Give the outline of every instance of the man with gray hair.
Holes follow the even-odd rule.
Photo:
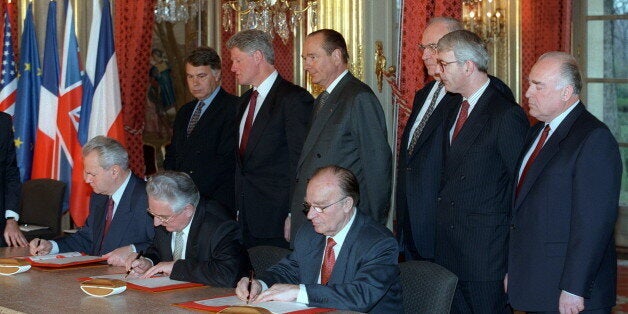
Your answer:
[[[512,185],[515,189],[508,262],[508,274],[505,281],[510,302],[513,308],[524,311],[562,313],[610,313],[616,301],[617,263],[613,231],[616,222],[621,183],[622,163],[617,142],[607,126],[587,111],[579,96],[582,85],[578,65],[573,56],[563,52],[550,52],[541,56],[531,69],[528,80],[530,84],[525,96],[529,99],[530,115],[541,121],[531,129],[517,165],[517,181]]]
[[[461,94],[462,100],[447,113],[444,128],[444,160],[442,177],[437,203],[436,226],[435,261],[457,275],[459,280],[452,306],[452,313],[510,313],[502,283],[506,270],[511,195],[513,191],[511,186],[516,173],[516,165],[529,125],[525,114],[521,107],[504,95],[487,76],[489,57],[484,42],[475,34],[464,29],[445,34],[438,42],[438,54],[436,71],[448,92]]]
[[[218,287],[234,287],[238,279],[247,274],[251,267],[247,252],[240,242],[240,233],[237,223],[230,218],[227,210],[216,201],[199,197],[199,192],[190,176],[181,172],[164,171],[150,177],[146,186],[149,206],[148,211],[154,218],[156,233],[154,241],[142,258],[136,259],[137,255],[130,255],[126,262],[127,269],[131,271],[129,276],[139,276],[148,278],[158,273],[169,275],[171,279],[201,283]]]
[[[294,187],[293,181],[300,153],[307,133],[313,99],[308,91],[289,82],[280,76],[274,66],[275,56],[270,35],[260,30],[244,30],[231,37],[226,45],[230,51],[232,62],[231,70],[235,73],[238,84],[254,86],[242,96],[236,117],[238,125],[238,145],[236,161],[236,208],[243,235],[243,240],[246,247],[265,245],[288,247],[288,235],[290,216],[290,195]]]
[[[145,210],[148,204],[145,189],[145,182],[130,171],[128,167],[128,154],[125,148],[116,140],[102,136],[97,136],[88,141],[83,147],[84,179],[93,189],[90,199],[89,212],[85,225],[74,234],[51,241],[35,238],[30,243],[30,253],[36,255],[55,254],[61,252],[79,251],[92,255],[102,255],[108,259],[108,263],[117,266],[124,266],[127,256],[132,252],[146,249],[152,241],[154,234],[154,230],[150,217]]]

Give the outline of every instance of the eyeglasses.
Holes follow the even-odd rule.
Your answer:
[[[346,199],[346,195],[339,200],[328,205],[324,206],[314,206],[307,202],[303,202],[303,212],[306,216],[312,207],[317,213],[324,213],[325,210],[330,207]]]
[[[167,215],[169,216],[163,215],[159,215],[155,213],[149,208],[148,207],[147,211],[150,215],[160,220],[161,223],[164,224],[168,223],[172,218],[180,214],[182,211],[175,213],[172,215]]]
[[[437,51],[437,44],[435,43],[428,43],[430,44],[422,45],[424,44],[419,44],[419,48],[423,51],[427,50],[433,53],[436,53]]]
[[[437,63],[441,72],[444,72],[445,67],[453,63],[457,63],[461,62],[459,60],[455,60],[450,62],[447,62],[439,59],[438,58]]]

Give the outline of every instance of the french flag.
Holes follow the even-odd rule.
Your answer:
[[[89,121],[82,121],[79,132],[81,139],[89,139],[99,135],[103,135],[116,139],[124,145],[125,141],[122,112],[117,61],[115,52],[110,4],[109,0],[104,0],[101,16],[94,12],[90,33],[89,46],[86,67],[89,79],[89,83],[85,85],[87,93],[93,92],[91,99],[84,98],[83,107],[85,112],[89,112]],[[97,47],[96,57],[92,58],[94,53],[91,48],[96,41]],[[93,7],[98,7],[98,0],[93,0]],[[87,137],[83,134],[87,129]],[[93,91],[89,90],[93,85]]]
[[[40,90],[40,100],[37,131],[34,149],[32,172],[32,178],[47,178],[60,179],[59,174],[59,154],[57,142],[57,119],[59,87],[59,67],[58,50],[56,34],[57,25],[56,20],[56,1],[51,1],[49,4],[46,29],[46,34],[44,52],[42,84]]]

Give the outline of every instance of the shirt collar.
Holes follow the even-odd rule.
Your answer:
[[[278,76],[278,72],[275,70],[258,86],[254,89],[258,91],[259,95],[261,98],[265,98],[268,94]]]
[[[487,78],[486,82],[468,98],[463,98],[463,100],[466,100],[469,104],[470,108],[473,108],[478,101],[479,99],[487,88],[490,82],[491,81]]]
[[[116,208],[120,201],[128,183],[130,179],[131,175],[130,171],[127,170],[127,176],[123,183],[121,185],[111,196],[113,200],[116,207]]]
[[[548,123],[550,127],[550,134],[554,132],[553,131],[557,129],[557,128],[567,116],[575,107],[575,106],[581,101],[577,100],[563,112]]]
[[[326,89],[326,91],[330,94],[339,82],[348,72],[348,70],[344,70]]]
[[[354,208],[352,217],[351,217],[349,221],[337,234],[332,237],[336,243],[337,247],[342,247],[342,243],[343,244],[350,229],[355,219],[357,211],[357,208]],[[326,237],[326,241],[329,238],[331,237]]]

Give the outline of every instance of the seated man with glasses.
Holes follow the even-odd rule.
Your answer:
[[[114,139],[101,136],[95,136],[82,147],[84,180],[92,187],[93,192],[90,197],[89,212],[85,225],[74,234],[50,241],[36,238],[30,242],[30,253],[34,255],[42,255],[76,251],[86,253],[90,255],[103,255],[109,264],[116,266],[124,266],[127,256],[133,252],[146,249],[152,241],[155,232],[150,217],[145,211],[147,204],[144,180],[134,175],[128,167],[129,163],[128,153],[122,145]]]
[[[159,273],[169,275],[171,279],[205,284],[220,287],[234,287],[240,277],[247,274],[251,268],[250,260],[246,251],[240,242],[240,232],[238,224],[229,218],[228,210],[215,201],[211,201],[200,197],[199,192],[190,176],[182,172],[164,171],[153,176],[147,181],[146,190],[148,197],[148,211],[154,218],[154,224],[156,228],[154,241],[143,256],[133,254],[126,260],[126,267],[130,272],[129,276],[147,278]]]
[[[310,223],[303,224],[297,233],[294,243],[294,251],[281,261],[264,272],[250,283],[247,277],[242,278],[236,287],[236,293],[241,300],[249,300],[253,303],[269,301],[293,301],[316,307],[323,307],[364,312],[391,313],[403,313],[397,243],[389,230],[366,215],[359,212],[356,207],[359,196],[358,181],[352,172],[339,166],[327,166],[317,169],[308,183],[306,194],[305,213]]]

